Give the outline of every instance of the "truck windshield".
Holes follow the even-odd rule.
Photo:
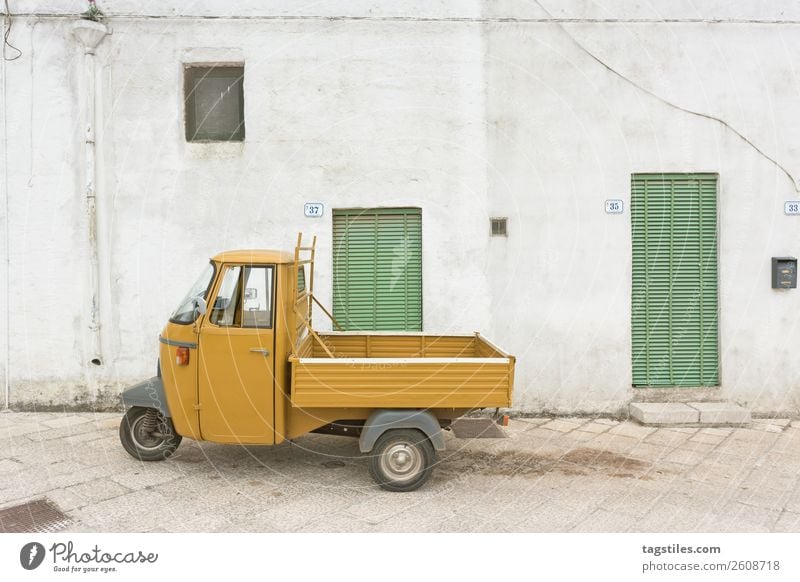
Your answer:
[[[198,298],[206,299],[214,273],[214,267],[213,263],[209,263],[201,275],[192,286],[170,318],[170,321],[182,324],[192,323],[195,319],[194,301]]]

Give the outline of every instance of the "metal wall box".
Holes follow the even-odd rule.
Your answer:
[[[772,257],[772,289],[788,289],[797,287],[797,259],[793,257]]]

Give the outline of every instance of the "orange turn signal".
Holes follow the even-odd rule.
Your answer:
[[[175,360],[177,365],[183,366],[189,364],[189,348],[185,347],[178,347],[176,352],[176,356]]]

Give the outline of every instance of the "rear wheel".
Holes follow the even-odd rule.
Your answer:
[[[432,471],[435,458],[435,451],[430,441],[423,432],[415,429],[391,429],[382,434],[376,442],[369,459],[369,470],[372,477],[383,489],[398,492],[404,492],[416,490],[427,480]]]
[[[143,461],[157,461],[169,458],[177,448],[183,438],[175,432],[172,420],[154,408],[132,407],[125,414],[120,425],[120,438],[123,448],[132,456]]]

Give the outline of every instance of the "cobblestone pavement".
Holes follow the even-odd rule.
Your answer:
[[[575,418],[533,418],[512,420],[507,439],[457,439],[447,433],[447,446],[430,481],[417,492],[401,494],[381,491],[371,480],[355,439],[314,434],[274,447],[221,445],[184,440],[172,460],[142,464],[125,453],[118,441],[119,414],[0,413],[0,509],[45,496],[73,520],[66,531],[132,532],[153,531],[227,531],[462,532],[483,531],[552,532],[800,532],[800,422],[778,419],[754,421],[750,428],[653,428],[605,419]]]

